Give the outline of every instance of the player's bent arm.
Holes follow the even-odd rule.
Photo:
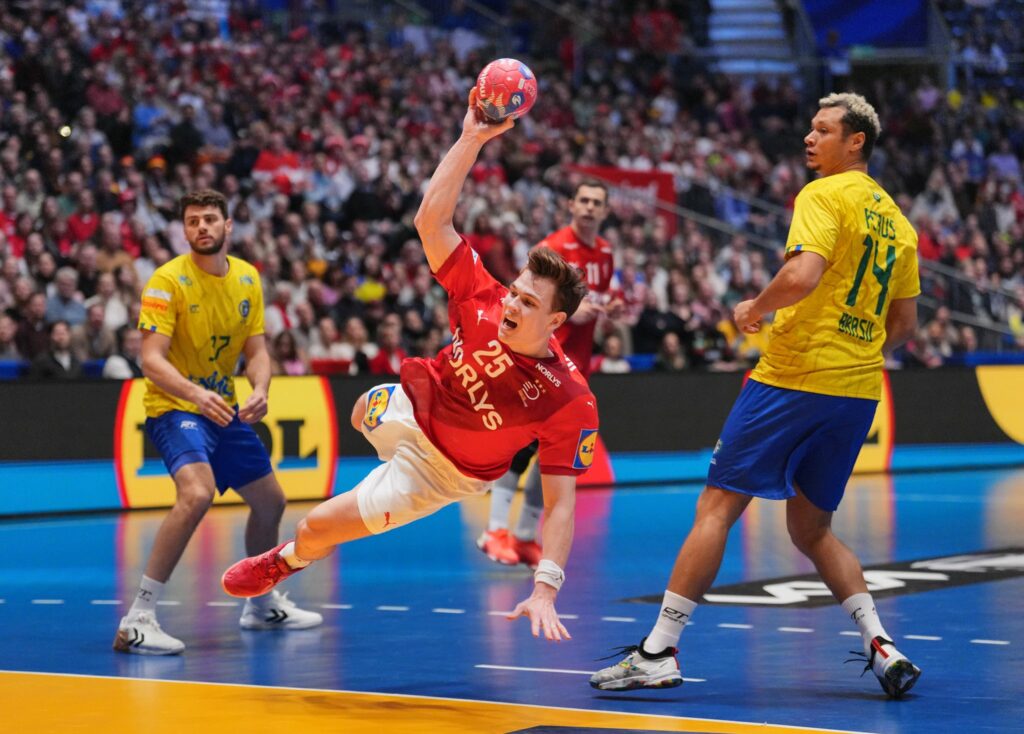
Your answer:
[[[185,378],[167,359],[171,342],[170,337],[154,332],[143,332],[143,340],[141,349],[142,369],[144,376],[165,392],[173,396],[196,404],[204,390],[198,385]]]
[[[894,299],[890,304],[886,320],[886,339],[883,345],[883,352],[887,353],[903,344],[913,336],[917,328],[917,297]]]
[[[753,305],[758,314],[761,315],[794,305],[814,291],[821,279],[827,267],[827,260],[822,256],[813,252],[801,252],[791,256],[764,290],[754,301]]]
[[[437,272],[460,242],[460,238],[453,225],[453,216],[465,179],[476,160],[483,145],[490,139],[513,127],[511,117],[500,124],[489,124],[480,120],[476,110],[474,89],[464,118],[462,134],[453,146],[445,155],[431,178],[413,222],[422,240],[425,253],[431,270]]]
[[[160,389],[169,394],[196,405],[202,414],[222,426],[226,426],[233,418],[233,411],[219,394],[203,388],[184,377],[169,361],[168,357],[171,341],[169,337],[155,332],[143,332],[143,341],[141,351],[143,374]]]
[[[259,334],[247,338],[242,349],[246,360],[246,376],[254,390],[260,391],[267,395],[272,373],[272,366],[264,334]]]

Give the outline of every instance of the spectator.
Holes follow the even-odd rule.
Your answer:
[[[5,313],[0,313],[0,359],[5,361],[10,360],[20,361],[23,357],[16,343],[16,337],[18,329],[17,322],[9,315]]]
[[[143,377],[141,357],[142,333],[133,327],[125,326],[118,333],[119,348],[117,353],[106,359],[102,373],[102,378],[124,380]]]
[[[290,330],[286,329],[278,333],[273,340],[272,363],[273,375],[287,375],[296,376],[309,374],[309,366],[305,354],[298,349],[295,339]]]
[[[49,342],[46,350],[36,355],[32,361],[30,376],[36,379],[49,380],[73,379],[82,376],[82,363],[75,357],[70,348],[71,334],[69,325],[66,321],[58,320],[49,325]]]
[[[660,372],[680,372],[687,368],[686,358],[678,335],[673,332],[665,332],[654,362],[653,369]]]
[[[370,374],[379,375],[399,375],[402,361],[408,356],[406,351],[401,347],[401,326],[397,319],[387,319],[379,326],[377,337],[378,353],[370,360],[368,365]]]
[[[602,346],[601,353],[594,358],[595,362],[591,371],[609,374],[623,374],[631,371],[631,364],[623,357],[623,347],[621,338],[616,334],[608,334]]]
[[[85,322],[72,328],[71,341],[71,350],[81,362],[105,359],[115,352],[116,343],[115,334],[105,323],[105,311],[102,303],[93,303],[87,307],[87,317]]]
[[[77,291],[78,273],[71,267],[62,267],[57,271],[54,281],[56,286],[54,295],[47,299],[45,319],[47,323],[54,323],[61,320],[72,326],[76,326],[86,321],[86,310],[81,298],[81,294]]]

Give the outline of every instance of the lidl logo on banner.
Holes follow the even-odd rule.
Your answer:
[[[288,499],[314,499],[331,496],[337,457],[337,426],[332,395],[328,383],[320,377],[277,378],[272,382],[267,417],[252,426],[268,450],[275,473]],[[144,432],[145,414],[143,403],[145,380],[126,381],[122,391],[115,428],[115,468],[123,507],[129,508],[171,506],[175,499],[174,485],[157,450]],[[238,401],[241,406],[252,391],[248,382],[241,379],[235,382]],[[236,493],[228,492],[216,499],[217,503],[236,503],[242,501]]]

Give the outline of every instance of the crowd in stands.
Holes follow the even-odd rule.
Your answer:
[[[30,362],[32,375],[138,375],[137,315],[140,290],[155,268],[189,249],[175,207],[179,195],[207,186],[226,194],[234,224],[231,253],[255,264],[263,276],[266,331],[278,373],[394,374],[405,355],[433,355],[449,337],[444,294],[433,281],[411,222],[426,179],[456,135],[470,85],[489,56],[482,29],[460,2],[451,2],[433,26],[396,14],[383,35],[362,24],[267,26],[250,2],[225,25],[190,16],[187,2],[28,2],[0,4],[0,360]],[[724,234],[683,216],[675,232],[636,199],[617,197],[603,233],[617,250],[617,286],[627,307],[599,324],[594,360],[597,371],[739,369],[756,361],[765,335],[738,334],[728,318],[734,303],[762,289],[778,266],[777,249],[759,243],[782,240],[795,195],[807,180],[800,151],[810,109],[789,79],[735,80],[712,74],[688,51],[707,34],[705,4],[662,1],[635,4],[574,0],[606,35],[586,44],[562,23],[535,23],[522,3],[507,4],[521,43],[555,51],[527,57],[542,81],[539,103],[514,131],[485,146],[459,201],[455,222],[498,279],[512,279],[532,245],[569,221],[565,202],[584,165],[659,170],[674,176],[681,208],[725,221],[733,230]],[[922,257],[962,277],[921,270],[934,317],[896,358],[904,364],[934,366],[982,347],[988,331],[955,325],[951,313],[1000,327],[1024,348],[1024,196],[1019,159],[1024,147],[1024,111],[1011,87],[941,89],[931,79],[882,81],[865,90],[886,126],[870,169],[920,229]]]

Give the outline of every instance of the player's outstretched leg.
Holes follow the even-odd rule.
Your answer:
[[[512,539],[508,529],[510,510],[519,476],[518,472],[511,470],[494,482],[491,489],[490,500],[490,514],[488,526],[476,540],[477,547],[493,561],[506,565],[517,565],[520,560],[513,547]]]

